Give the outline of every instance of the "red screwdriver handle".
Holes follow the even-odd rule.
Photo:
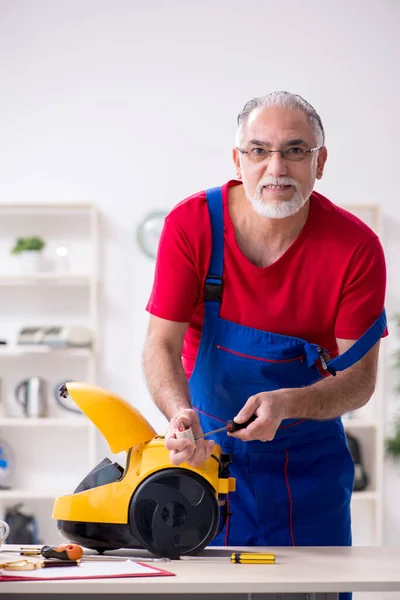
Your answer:
[[[257,417],[254,413],[246,422],[242,423],[237,423],[233,420],[229,420],[226,422],[227,430],[230,434],[238,430],[246,428],[249,424],[255,421]]]

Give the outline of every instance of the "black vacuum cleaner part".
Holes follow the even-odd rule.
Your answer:
[[[145,548],[155,555],[176,558],[184,554],[197,553],[207,545],[215,536],[219,523],[219,506],[213,490],[206,480],[194,472],[180,468],[171,468],[156,472],[144,480],[136,490],[132,498],[129,513],[131,527],[135,538],[139,540]]]
[[[129,523],[123,524],[84,522],[58,520],[57,525],[61,535],[69,541],[77,543],[99,552],[121,548],[145,548],[155,555],[176,558],[184,554],[195,554],[205,547],[215,537],[220,521],[220,509],[212,486],[202,477],[196,473],[182,468],[167,468],[154,473],[141,482],[132,495],[129,510]],[[123,468],[106,458],[97,465],[81,482],[76,488],[75,493],[83,491],[121,479],[123,475]]]

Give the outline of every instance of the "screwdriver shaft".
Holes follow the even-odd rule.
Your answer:
[[[194,438],[195,440],[203,438],[210,435],[224,431],[225,431],[229,428],[226,426],[223,427],[215,430],[214,430],[204,433]]]
[[[246,422],[242,423],[237,423],[233,420],[227,421],[225,426],[202,434],[194,438],[195,440],[203,438],[212,434],[218,433],[223,431],[227,431],[233,433],[241,429],[245,428],[254,421],[255,421],[257,417],[254,413]]]

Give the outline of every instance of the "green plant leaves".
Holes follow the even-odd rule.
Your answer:
[[[45,241],[41,237],[35,236],[31,236],[33,237],[18,238],[11,252],[13,254],[20,254],[26,251],[41,251],[45,245]]]

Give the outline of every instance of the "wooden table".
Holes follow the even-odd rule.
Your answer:
[[[30,595],[39,594],[46,600],[60,600],[85,595],[85,599],[117,600],[134,599],[141,596],[147,600],[169,600],[178,596],[210,600],[247,599],[261,600],[285,596],[284,600],[335,600],[339,592],[358,591],[379,592],[400,591],[400,548],[378,547],[270,547],[256,549],[276,553],[276,564],[262,565],[231,564],[229,560],[221,561],[219,557],[227,554],[228,548],[208,548],[200,555],[207,558],[194,557],[190,560],[176,560],[154,565],[175,573],[175,577],[132,578],[62,581],[0,582],[0,593],[13,600],[22,600]],[[146,552],[124,551],[130,557],[144,556]],[[235,548],[228,551],[254,551],[254,548]],[[4,558],[8,546],[3,546],[0,556]]]

